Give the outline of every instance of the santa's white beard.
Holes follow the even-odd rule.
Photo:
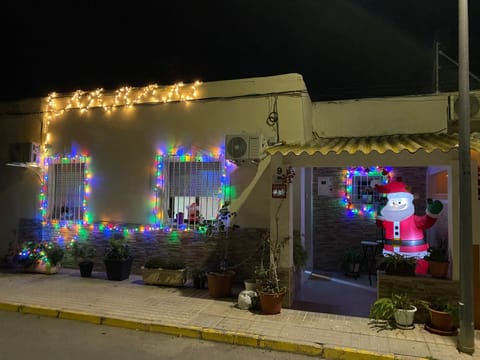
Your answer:
[[[392,210],[392,208],[388,208],[386,205],[381,211],[381,216],[382,216],[384,220],[391,221],[401,221],[405,219],[414,214],[414,209],[413,207],[409,207],[403,210]]]

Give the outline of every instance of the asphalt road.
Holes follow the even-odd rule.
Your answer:
[[[243,346],[238,346],[195,339],[178,337],[155,333],[145,332],[68,320],[36,316],[0,310],[0,360],[20,359],[25,360],[104,360],[108,359],[123,360],[177,359],[188,360],[209,360],[226,359],[230,360],[257,359],[300,360],[313,359],[309,356],[271,351]]]

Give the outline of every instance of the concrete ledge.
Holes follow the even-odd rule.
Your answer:
[[[142,322],[126,320],[113,318],[102,318],[101,324],[104,325],[119,327],[136,330],[149,331],[149,324],[143,323]]]
[[[10,304],[4,303],[0,303],[0,310],[16,312],[19,312],[20,306],[21,305]]]
[[[57,310],[42,307],[32,306],[25,306],[23,305],[19,307],[19,312],[21,312],[27,314],[33,314],[37,315],[53,317],[57,317],[58,319],[59,313]]]
[[[169,325],[151,324],[149,328],[149,332],[156,332],[170,335],[174,335],[183,337],[196,338],[198,339],[201,338],[201,328],[191,327],[186,327],[182,328],[175,325]]]
[[[327,359],[357,360],[392,360],[396,359],[395,354],[380,354],[368,351],[360,350],[352,348],[338,348],[335,347],[331,348],[327,348],[324,350],[323,357]]]
[[[67,311],[62,311],[60,312],[59,313],[59,318],[64,319],[82,321],[91,323],[96,324],[101,324],[102,320],[102,318],[98,316],[73,312]]]

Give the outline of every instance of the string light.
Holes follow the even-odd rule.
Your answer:
[[[370,218],[376,218],[376,211],[375,204],[372,202],[362,203],[360,207],[356,206],[353,200],[353,182],[356,177],[376,177],[377,179],[381,179],[382,184],[388,183],[393,175],[391,168],[385,167],[365,167],[347,168],[344,172],[344,190],[345,188],[344,196],[342,200],[342,204],[347,211],[347,216],[352,216],[356,215],[367,216]]]
[[[189,101],[198,98],[198,89],[202,83],[198,81],[188,86],[182,82],[167,86],[159,87],[159,85],[153,84],[138,88],[126,86],[118,89],[113,92],[106,93],[102,87],[89,92],[81,90],[77,90],[70,98],[65,100],[64,96],[60,95],[54,91],[47,96],[46,103],[46,109],[49,119],[63,115],[65,112],[77,109],[82,113],[94,108],[103,108],[106,112],[110,112],[119,107],[131,107],[138,104],[152,103],[153,104],[162,102],[164,103],[176,101]]]

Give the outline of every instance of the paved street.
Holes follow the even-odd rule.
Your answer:
[[[93,324],[82,322],[9,312],[0,310],[0,321],[2,325],[0,329],[0,359],[47,360],[102,360],[106,359],[127,360],[155,360],[162,359],[207,360],[218,359],[241,360],[261,359],[268,360],[308,360],[310,356],[268,350],[201,340],[195,339]]]

